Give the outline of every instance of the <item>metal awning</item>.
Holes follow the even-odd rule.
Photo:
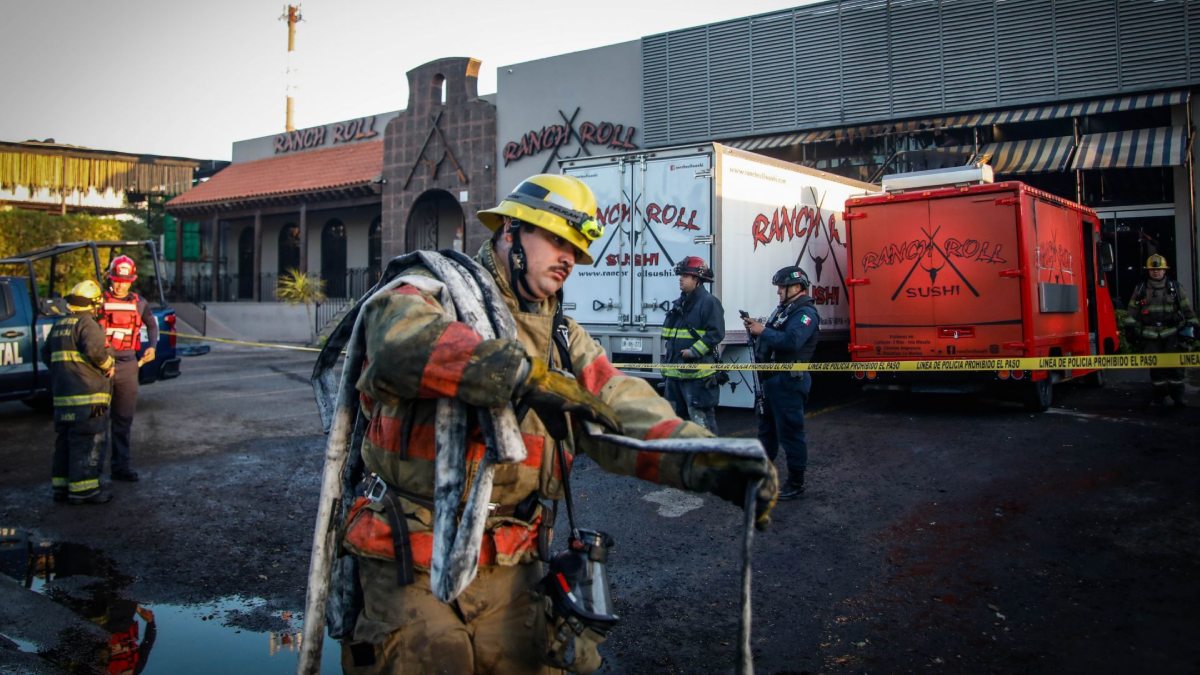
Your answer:
[[[751,151],[758,151],[764,149],[783,147],[813,143],[829,139],[834,135],[833,130],[818,130],[783,134],[738,140],[725,143],[726,146]]]
[[[966,126],[979,126],[1040,121],[1167,106],[1187,102],[1190,93],[1187,89],[1153,93],[1066,103],[986,113],[978,115],[976,120]]]
[[[1083,136],[1071,168],[1080,169],[1134,168],[1180,166],[1185,164],[1189,139],[1184,127],[1159,127],[1153,128],[1089,134]]]
[[[988,143],[981,148],[978,159],[991,164],[996,174],[1014,174],[1056,172],[1065,170],[1075,145],[1074,137],[1069,136]]]
[[[750,151],[813,143],[833,139],[850,139],[942,129],[956,129],[1005,124],[1040,121],[1167,106],[1186,102],[1191,94],[1187,89],[1087,100],[1006,110],[971,113],[896,122],[885,122],[832,129],[800,131],[731,141],[726,145]]]

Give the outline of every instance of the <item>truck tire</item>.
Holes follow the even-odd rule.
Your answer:
[[[1024,405],[1026,409],[1032,412],[1043,412],[1052,406],[1053,390],[1053,386],[1050,378],[1030,382],[1025,391]]]
[[[1096,388],[1104,388],[1106,384],[1105,371],[1101,369],[1102,370],[1097,370],[1083,377],[1082,382],[1089,387]]]

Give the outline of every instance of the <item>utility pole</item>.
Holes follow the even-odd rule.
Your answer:
[[[296,24],[302,20],[300,4],[285,6],[285,14],[280,17],[281,21],[286,19],[288,28],[288,38],[286,76],[286,111],[285,130],[290,132],[295,130],[293,119],[294,102],[292,94],[296,87],[294,81],[296,66],[293,61],[293,54],[295,50],[295,40]]]

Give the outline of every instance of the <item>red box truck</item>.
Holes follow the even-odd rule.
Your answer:
[[[851,361],[871,361],[1074,356],[1116,353],[1118,346],[1117,325],[1105,273],[1111,270],[1111,254],[1101,241],[1099,219],[1091,209],[1017,182],[990,183],[990,169],[985,166],[949,173],[956,184],[938,186],[938,175],[884,179],[884,193],[847,199],[846,214]],[[997,387],[1021,394],[1028,408],[1041,411],[1051,406],[1053,384],[1085,375],[1102,384],[1102,370],[961,372],[859,374],[870,387],[940,392],[961,392]]]

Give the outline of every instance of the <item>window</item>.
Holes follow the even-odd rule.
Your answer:
[[[278,242],[278,260],[277,273],[281,277],[290,269],[298,269],[300,265],[300,229],[295,223],[287,223],[280,230]]]
[[[340,220],[332,219],[326,223],[322,230],[321,241],[321,276],[325,282],[325,292],[328,297],[337,298],[346,298],[347,286],[347,261],[346,228]]]
[[[10,296],[11,292],[9,283],[4,282],[0,282],[0,322],[12,317],[15,313],[15,309],[14,304]]]

